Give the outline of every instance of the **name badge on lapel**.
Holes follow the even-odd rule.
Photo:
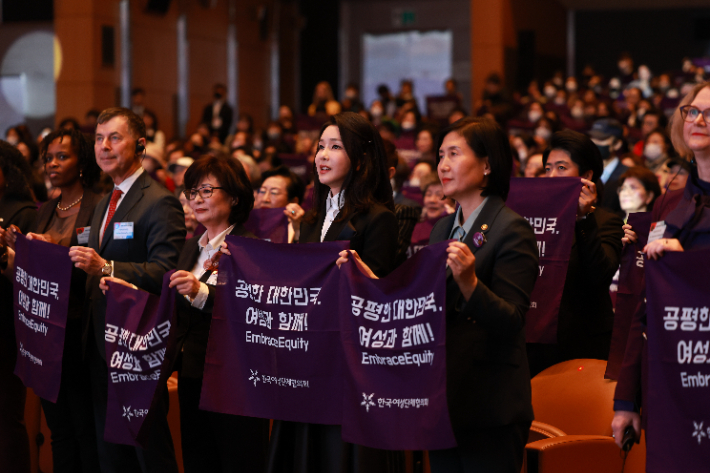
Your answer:
[[[118,222],[114,224],[114,230],[113,239],[118,240],[134,239],[134,222]]]
[[[84,245],[88,244],[89,240],[91,226],[86,226],[88,227],[76,228],[77,240],[78,244],[80,245]]]
[[[648,238],[647,243],[651,243],[653,241],[663,238],[664,232],[665,234],[666,225],[664,221],[659,221],[651,223],[650,232]]]

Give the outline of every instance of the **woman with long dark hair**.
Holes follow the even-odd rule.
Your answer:
[[[398,231],[383,142],[374,126],[357,113],[345,112],[333,116],[321,129],[314,165],[315,184],[312,209],[301,222],[297,238],[300,243],[349,240],[350,246],[372,270],[378,276],[385,276],[394,270]],[[275,421],[272,433],[268,471],[308,473],[366,472],[370,473],[403,471],[403,455],[399,452],[382,451],[342,442],[340,426]]]

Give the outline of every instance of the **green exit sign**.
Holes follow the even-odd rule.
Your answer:
[[[399,27],[415,25],[416,21],[416,14],[414,10],[397,8],[393,10],[392,14],[393,26]]]

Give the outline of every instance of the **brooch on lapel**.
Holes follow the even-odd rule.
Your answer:
[[[484,234],[480,232],[476,232],[473,236],[473,244],[478,248],[480,248],[487,240]]]

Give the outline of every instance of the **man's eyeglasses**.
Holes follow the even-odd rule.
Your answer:
[[[205,186],[195,189],[187,189],[183,190],[184,196],[189,200],[193,200],[197,198],[198,192],[202,199],[207,199],[212,196],[215,189],[223,189],[223,187],[214,187],[209,185]]]
[[[705,122],[708,124],[710,123],[710,108],[701,111],[701,110],[694,106],[690,105],[687,105],[680,107],[680,111],[681,117],[684,121],[689,122],[693,122],[697,119],[700,114],[702,114]]]

